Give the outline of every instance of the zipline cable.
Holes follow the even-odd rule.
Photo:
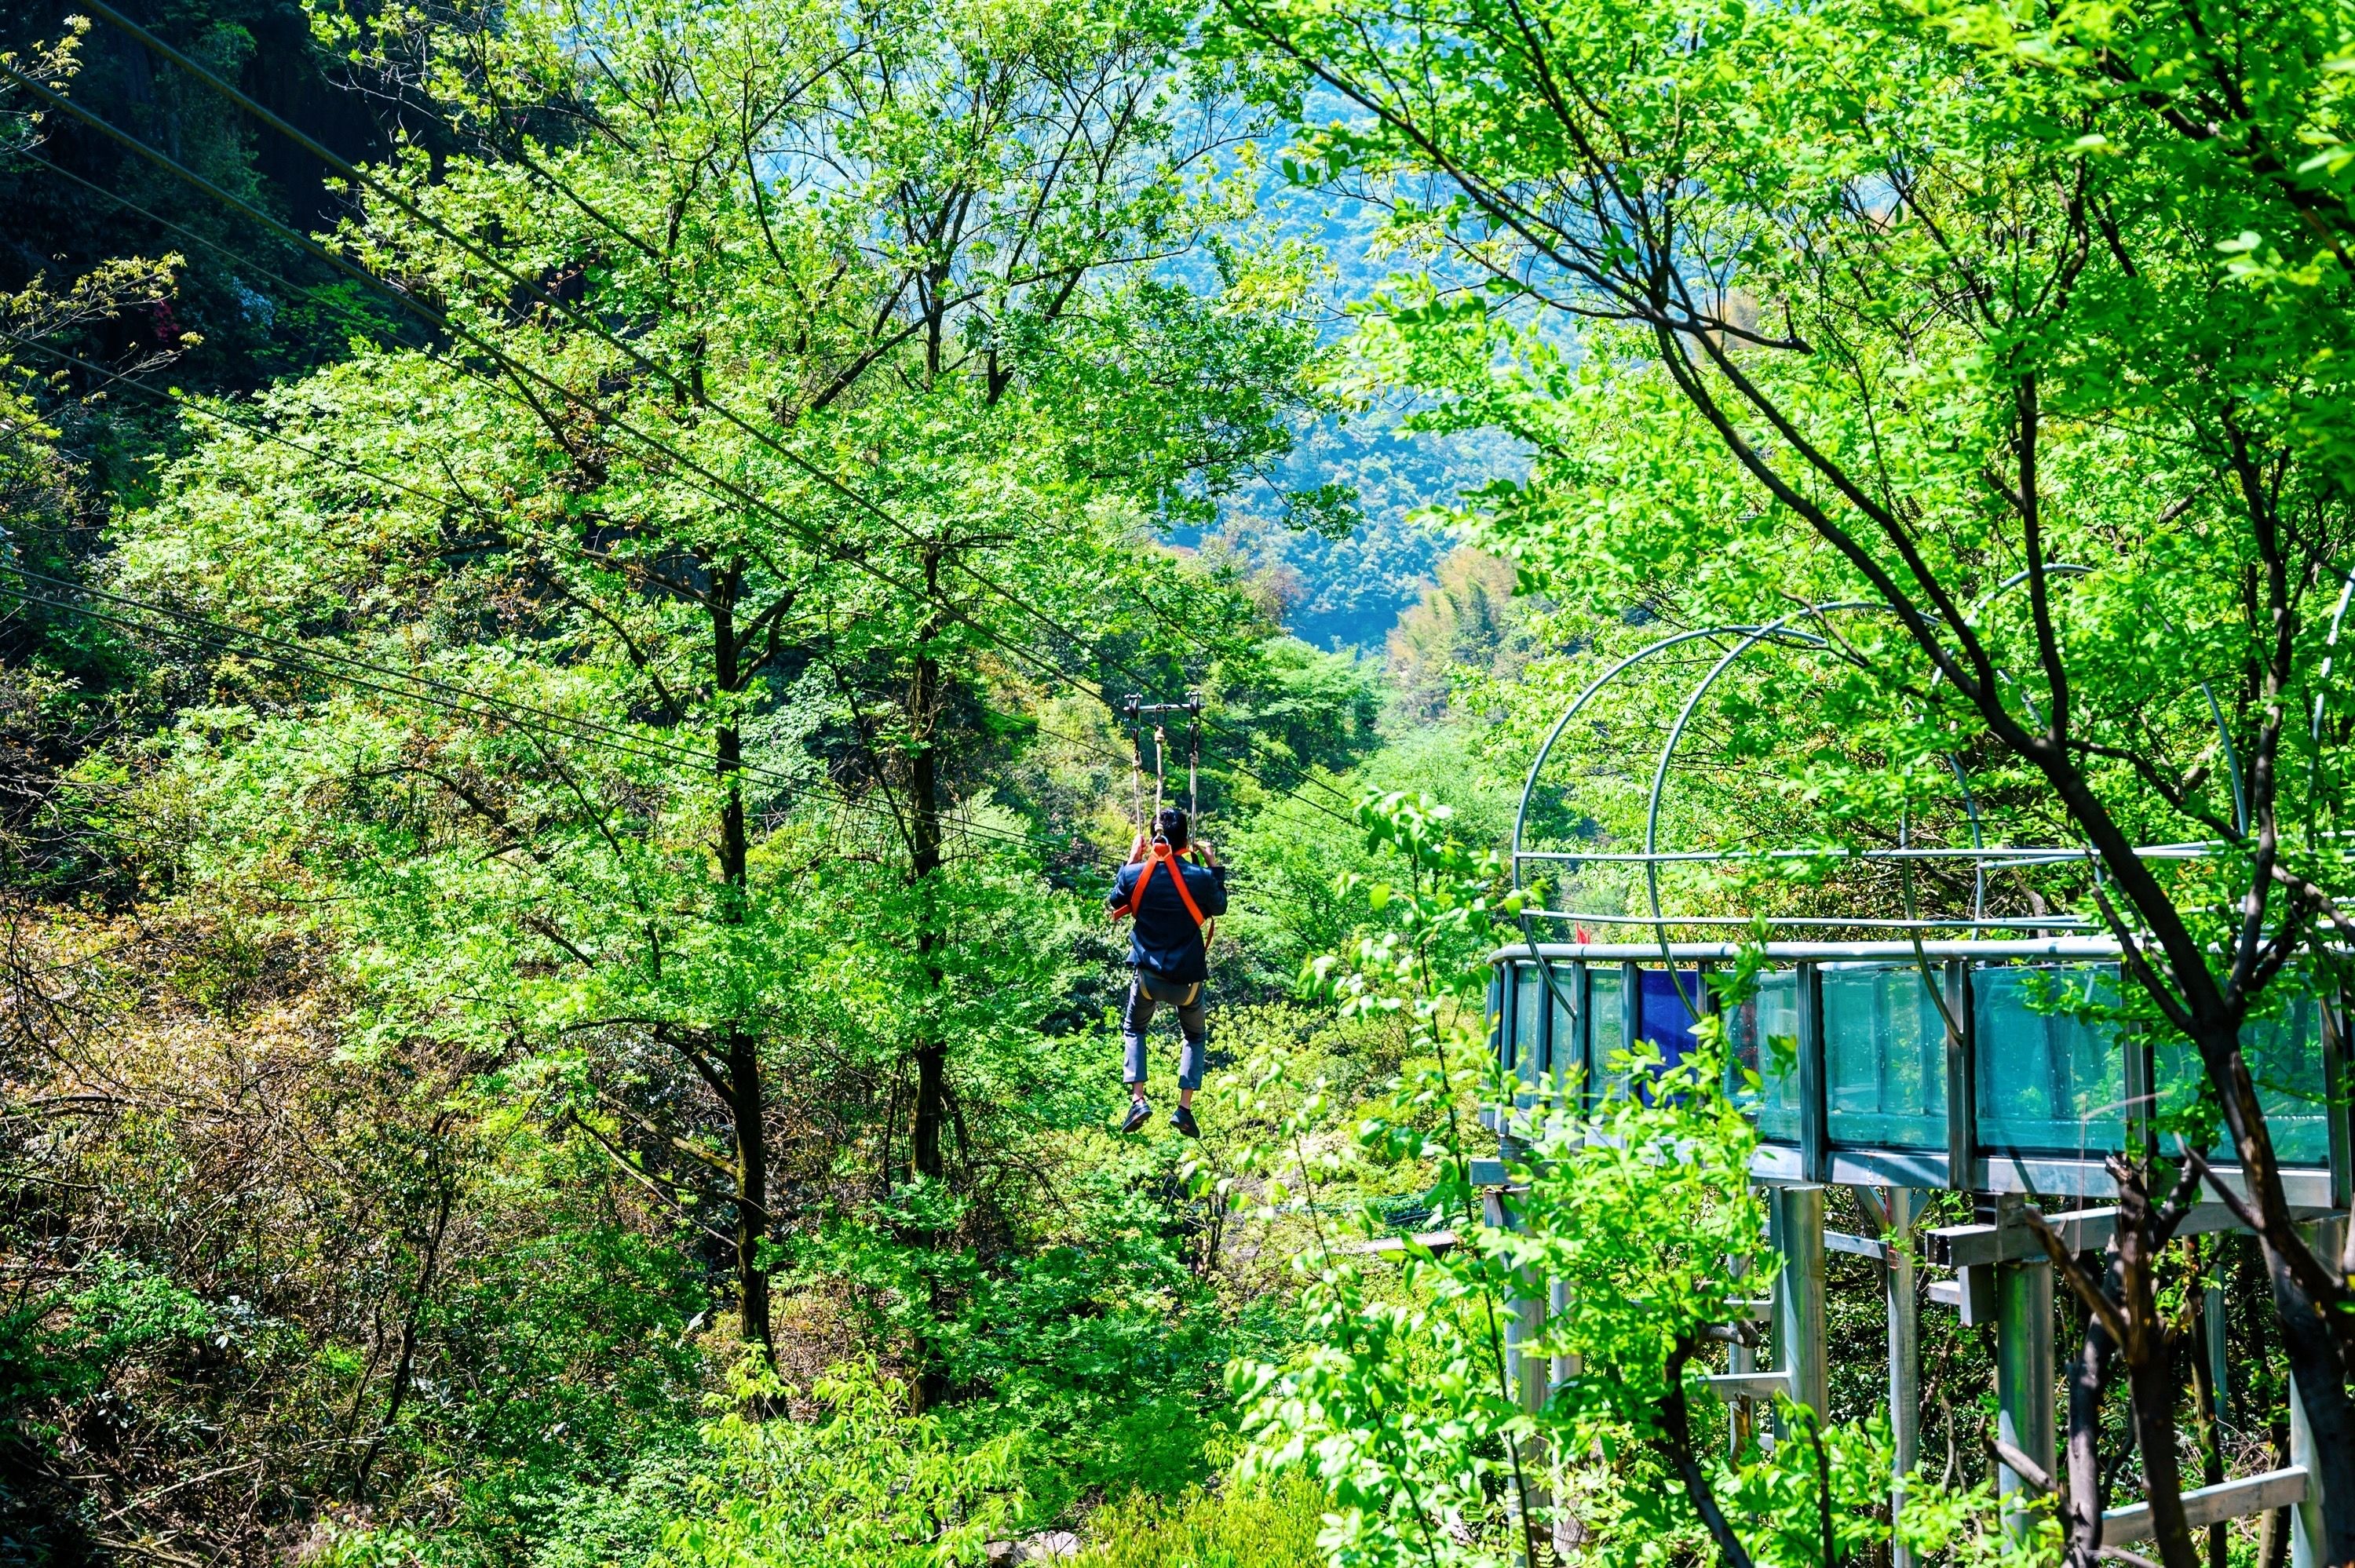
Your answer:
[[[1045,677],[1113,707],[1102,690],[1089,687],[1028,646],[1008,641],[956,607],[890,575],[854,550],[835,546],[758,496],[723,478],[569,387],[514,358],[470,329],[415,300],[407,291],[286,226],[2,60],[0,72],[38,97],[294,245],[373,289],[429,324],[469,343],[515,379],[533,381],[606,426],[619,430],[719,488],[721,495],[766,514],[823,555],[860,571],[941,611]],[[1295,792],[1288,797],[1345,825],[1356,826],[1354,821]],[[884,516],[913,539],[922,539],[861,496],[859,504]],[[1340,799],[1340,792],[1310,773],[1303,778]],[[491,378],[452,359],[453,366],[488,384]],[[1238,764],[1236,771],[1267,788],[1252,770]],[[519,400],[545,418],[545,414],[527,395]],[[1126,665],[1108,660],[1099,659],[1132,675]],[[1028,610],[1000,588],[999,596]],[[1066,632],[1082,649],[1088,644]]]
[[[241,643],[250,655],[342,685],[475,719],[494,717],[546,738],[553,734],[583,746],[664,766],[712,770],[715,759],[684,746],[442,681],[261,634],[167,605],[80,585],[19,567],[5,568],[5,576],[25,578],[186,624],[188,630],[107,611],[0,580],[0,594],[140,632],[228,650]],[[886,810],[829,786],[809,782],[760,765],[742,762],[733,771],[788,791],[825,800],[881,818]],[[959,825],[972,834],[1060,851],[1069,850],[1069,843],[967,821]]]
[[[766,514],[820,554],[872,577],[917,601],[928,603],[1050,678],[1086,693],[1088,688],[1023,645],[1008,642],[964,612],[892,576],[851,547],[831,544],[821,532],[791,517],[773,505],[550,377],[514,358],[468,328],[409,296],[404,291],[282,224],[258,209],[0,60],[0,73],[285,238],[307,249],[445,332],[466,341],[516,379],[533,381],[607,427],[617,429],[718,487],[721,496]],[[546,417],[527,396],[523,401]],[[1110,706],[1101,691],[1092,694]]]
[[[595,318],[513,268],[382,181],[354,165],[207,68],[100,0],[88,0],[91,9],[114,26],[212,89],[231,103],[325,164],[341,177],[375,192],[556,311],[645,371],[655,376],[858,507],[865,510],[920,545],[931,542],[855,486],[770,436],[613,333]],[[1060,637],[1143,686],[1140,674],[955,555],[947,564]],[[602,225],[652,254],[649,244],[530,161],[524,160],[529,172],[563,194]],[[1204,652],[1217,651],[1179,621],[1170,619],[1140,588],[1138,598],[1167,625]],[[1302,779],[1347,802],[1341,791],[1305,771]]]
[[[337,175],[375,193],[561,315],[646,373],[661,377],[675,393],[686,396],[847,501],[922,546],[931,542],[863,492],[708,397],[689,381],[619,336],[585,311],[553,293],[537,280],[520,272],[383,181],[352,164],[202,65],[122,15],[101,0],[90,0],[91,8],[111,24],[223,96],[226,100],[327,165]],[[1140,677],[1070,629],[957,556],[948,564],[1050,630],[1135,680]],[[629,233],[575,194],[572,199],[617,233]]]
[[[444,510],[465,510],[474,506],[469,497],[438,494],[328,451],[303,445],[263,423],[238,418],[199,401],[173,395],[131,376],[36,341],[0,331],[0,340],[103,378],[105,384],[124,387],[179,410],[282,446],[305,460],[328,464],[360,478],[382,483]],[[1088,737],[1037,725],[1035,733],[1114,761],[1120,758]],[[562,547],[599,566],[606,559],[569,541],[560,541]]]

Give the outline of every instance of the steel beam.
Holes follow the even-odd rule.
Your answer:
[[[2043,1259],[2046,1255],[2033,1231],[2025,1224],[1980,1224],[1938,1227],[1925,1233],[1925,1261],[1956,1269],[1976,1265]],[[2114,1234],[2118,1210],[2112,1205],[2042,1216],[2071,1253],[2102,1250]],[[2240,1228],[2238,1220],[2225,1205],[2212,1202],[2195,1205],[2175,1234],[2180,1235],[2216,1234]]]
[[[2303,1467],[2293,1467],[2183,1492],[2181,1499],[2189,1525],[2195,1529],[2304,1502],[2309,1489],[2308,1473]],[[2104,1510],[2102,1538],[2104,1545],[2124,1545],[2151,1538],[2152,1520],[2147,1501]]]
[[[1741,1398],[1768,1399],[1777,1395],[1788,1395],[1792,1393],[1789,1373],[1780,1371],[1746,1371],[1707,1375],[1706,1382],[1711,1391],[1729,1403]]]

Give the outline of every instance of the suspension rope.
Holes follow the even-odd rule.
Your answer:
[[[1158,825],[1163,806],[1167,747],[1167,737],[1163,726],[1157,723],[1154,726],[1155,753],[1154,758],[1155,795],[1152,825]]]

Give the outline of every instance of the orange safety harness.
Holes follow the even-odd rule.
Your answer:
[[[1188,715],[1188,819],[1199,828],[1198,776],[1199,762],[1202,701],[1199,694],[1189,694],[1184,704],[1146,705],[1139,695],[1127,696],[1123,711],[1135,743],[1135,759],[1132,780],[1143,833],[1149,833],[1161,810],[1165,765],[1168,747],[1167,734],[1157,721],[1151,725],[1154,745],[1152,810],[1146,812],[1143,793],[1145,729],[1149,716],[1179,711]],[[1166,861],[1181,899],[1207,946],[1215,939],[1216,923],[1202,915],[1188,886],[1178,857],[1164,841],[1152,840],[1150,855],[1124,906],[1113,911],[1111,918],[1134,917],[1157,865]]]
[[[1206,925],[1206,918],[1192,897],[1183,874],[1182,864],[1165,841],[1156,840],[1152,842],[1151,852],[1125,905],[1113,912],[1113,918],[1134,917],[1141,906],[1144,895],[1156,868],[1166,862],[1169,865],[1171,876],[1183,905],[1199,929]]]

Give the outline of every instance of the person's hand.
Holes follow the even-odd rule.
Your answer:
[[[1198,840],[1195,843],[1195,847],[1207,864],[1214,866],[1218,863],[1214,848],[1207,840]]]
[[[1140,831],[1134,841],[1128,859],[1128,863],[1135,863],[1144,859],[1150,849],[1151,838],[1149,832]]]

